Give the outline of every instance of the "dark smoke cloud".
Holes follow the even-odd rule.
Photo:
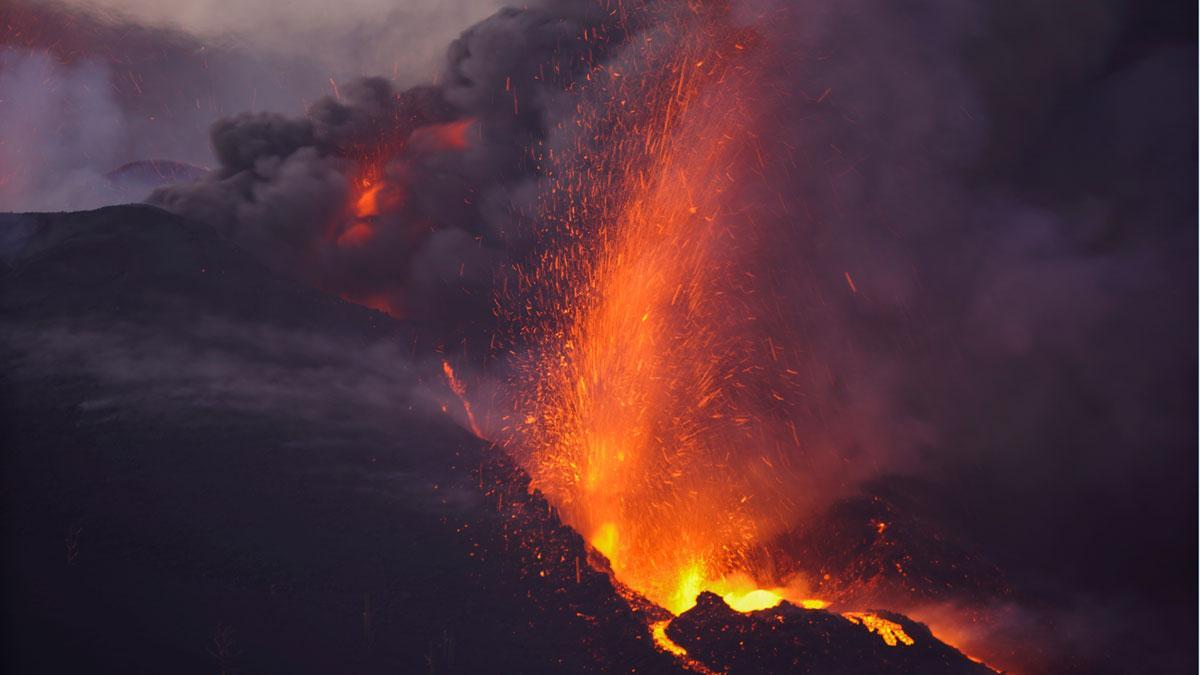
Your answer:
[[[762,134],[789,150],[742,199],[768,224],[773,216],[763,204],[787,204],[773,219],[783,250],[766,268],[791,270],[785,281],[794,330],[803,337],[811,371],[833,375],[814,379],[809,396],[825,405],[804,424],[806,438],[827,438],[854,466],[868,465],[873,478],[899,473],[929,481],[936,512],[968,534],[1022,588],[1050,592],[1074,624],[1106,624],[1089,640],[1084,629],[1047,651],[1048,662],[1015,661],[1025,670],[1095,669],[1105,641],[1131,645],[1117,651],[1132,659],[1148,645],[1135,617],[1154,607],[1184,622],[1153,642],[1189,642],[1193,594],[1195,555],[1194,383],[1196,94],[1194,33],[1169,26],[1186,8],[1170,4],[1147,10],[1125,3],[925,2],[905,5],[867,2],[746,4],[742,18],[783,55],[764,84],[772,117]],[[1181,648],[1148,667],[1165,673],[1195,657]],[[1047,633],[1044,615],[1019,640]]]
[[[587,69],[623,38],[614,17],[589,1],[506,9],[464,32],[450,47],[439,84],[396,90],[386,79],[359,79],[311,105],[304,118],[262,113],[221,120],[212,126],[212,146],[219,166],[205,181],[156,190],[149,202],[216,226],[227,236],[271,261],[277,268],[353,300],[420,320],[459,340],[480,340],[490,330],[493,272],[528,243],[516,216],[539,176],[528,151],[546,137],[557,103]],[[351,231],[363,222],[353,208],[363,189],[355,183],[372,170],[385,182],[379,214],[369,219],[369,242],[358,246]]]

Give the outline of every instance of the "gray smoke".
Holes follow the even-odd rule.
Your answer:
[[[70,66],[59,64],[45,54],[11,49],[0,49],[0,139],[0,211],[88,208],[104,202],[114,190],[103,174],[117,165],[122,147],[127,141],[123,116],[107,85],[108,71],[104,65],[86,62]],[[119,200],[134,201],[145,194],[135,191],[117,196]],[[44,124],[48,118],[56,118],[59,124]]]
[[[213,165],[207,130],[216,120],[246,111],[298,110],[362,73],[380,73],[401,84],[427,79],[440,61],[430,50],[435,42],[440,55],[450,37],[493,7],[488,0],[458,3],[418,2],[395,6],[373,0],[345,4],[335,13],[303,14],[257,3],[98,1],[11,0],[0,4],[0,131],[0,211],[80,209],[142,200],[156,187],[190,177],[194,171],[163,170],[162,159],[203,167]]]
[[[347,298],[437,327],[437,340],[482,341],[491,330],[491,286],[495,271],[526,243],[522,228],[513,222],[540,174],[529,160],[529,149],[545,138],[555,104],[608,46],[581,37],[604,34],[615,45],[622,37],[613,17],[589,2],[539,4],[522,10],[505,9],[466,31],[450,46],[440,83],[399,90],[380,77],[345,83],[336,94],[314,102],[303,118],[269,113],[241,115],[215,123],[210,137],[219,167],[203,181],[156,190],[149,202],[215,226],[228,237],[263,256],[277,268]],[[355,209],[362,188],[356,183],[367,170],[386,185],[379,194],[379,213],[366,220]]]
[[[365,73],[380,74],[403,83],[427,79],[439,70],[446,45],[464,28],[494,13],[503,3],[491,0],[353,0],[338,3],[334,12],[325,0],[292,0],[284,5],[276,2],[219,0],[59,0],[66,7],[112,17],[141,26],[185,32],[207,43],[253,45],[255,53],[287,60],[313,61],[319,74],[342,81]]]

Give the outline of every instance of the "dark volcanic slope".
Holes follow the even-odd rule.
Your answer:
[[[581,537],[565,526],[505,456],[455,425],[441,405],[458,405],[441,380],[439,359],[416,349],[411,326],[289,281],[266,270],[207,228],[148,206],[126,206],[72,214],[0,215],[0,360],[0,427],[4,434],[3,496],[5,669],[12,672],[332,673],[483,672],[678,672],[678,663],[652,646],[645,617],[628,606],[605,575],[591,569]],[[667,628],[667,634],[710,668],[733,673],[987,673],[910,619],[887,613],[916,643],[888,646],[878,633],[836,614],[785,607],[740,615],[710,594]],[[797,542],[819,537],[843,568],[847,559],[898,561],[877,521],[904,532],[905,521],[878,499],[848,506]],[[851,585],[877,586],[867,568]]]
[[[81,213],[0,216],[0,256],[3,260],[0,424],[4,434],[4,502],[6,670],[14,672],[387,672],[673,672],[679,666],[651,645],[646,624],[587,562],[583,543],[538,496],[528,495],[527,479],[499,453],[459,428],[438,407],[454,402],[435,374],[441,365],[417,354],[408,325],[284,280],[257,264],[206,228],[151,207],[128,206]],[[734,613],[714,596],[671,624],[669,633],[710,666],[735,672],[975,672],[976,666],[901,616],[919,646],[889,648],[874,634],[832,613],[799,611],[785,622]]]
[[[666,671],[675,665],[651,647],[641,624],[614,593],[606,578],[577,563],[583,543],[517,484],[502,501],[492,478],[513,470],[479,441],[425,410],[436,383],[422,387],[404,326],[376,313],[291,284],[268,273],[205,228],[148,207],[119,207],[77,214],[2,217],[3,288],[0,292],[4,454],[3,491],[5,671],[10,672],[333,673]]]

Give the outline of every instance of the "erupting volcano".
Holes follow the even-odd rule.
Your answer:
[[[480,0],[475,25],[417,11],[432,0],[363,0],[342,19],[273,27],[250,19],[162,29],[131,4],[110,15],[73,1],[13,0],[0,14],[0,210],[0,302],[7,468],[3,494],[9,567],[5,628],[21,672],[429,672],[975,675],[1194,671],[1191,580],[1194,483],[1192,333],[1178,320],[1194,306],[1195,36],[1169,11],[1113,0],[1085,9],[1068,0],[1007,1],[541,0],[502,10]],[[426,28],[447,50],[426,77],[404,60]],[[210,149],[193,137],[208,124]]]
[[[757,212],[738,191],[739,183],[756,183],[775,150],[759,134],[760,103],[755,83],[768,62],[753,30],[738,29],[720,3],[714,7],[684,7],[654,23],[666,27],[649,35],[616,65],[600,65],[590,74],[568,136],[574,142],[545,155],[549,180],[541,204],[543,253],[531,264],[517,268],[515,290],[501,301],[518,336],[532,342],[531,356],[519,356],[511,423],[502,430],[504,447],[523,462],[533,483],[600,555],[618,584],[676,615],[689,611],[703,592],[713,592],[737,612],[767,610],[784,602],[812,611],[830,606],[801,574],[782,575],[797,566],[770,545],[812,502],[802,492],[823,459],[809,454],[794,422],[797,404],[805,395],[795,354],[804,346],[786,325],[772,270],[762,269],[763,247],[779,238],[755,222]],[[878,635],[887,646],[912,646],[913,640],[898,625],[874,614],[851,612],[844,619]],[[650,626],[657,644],[686,660],[686,652],[666,636],[667,621]]]
[[[762,142],[756,135],[752,82],[758,65],[751,32],[733,29],[724,10],[710,9],[675,14],[661,23],[671,27],[639,44],[628,72],[598,67],[577,119],[584,130],[562,160],[551,159],[552,186],[544,202],[551,250],[529,270],[521,270],[518,302],[531,295],[529,313],[514,319],[536,335],[535,357],[523,367],[509,448],[523,458],[536,486],[609,562],[618,581],[677,614],[691,607],[702,590],[716,591],[738,608],[762,609],[784,598],[808,602],[802,581],[761,577],[752,560],[757,548],[789,522],[797,505],[791,489],[790,451],[801,442],[787,422],[797,373],[788,366],[788,336],[772,333],[772,296],[751,265],[757,240],[751,213],[739,212],[730,192],[749,174]]]

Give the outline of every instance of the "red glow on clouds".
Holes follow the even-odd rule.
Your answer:
[[[469,148],[472,135],[478,133],[474,118],[466,118],[447,123],[431,125],[419,128],[411,134],[411,143],[432,150],[444,151],[448,150],[463,151]]]
[[[370,241],[374,236],[375,232],[373,227],[365,221],[357,221],[340,234],[337,239],[337,245],[340,247],[355,246],[360,246]]]
[[[354,294],[343,293],[340,296],[343,300],[369,308],[389,315],[395,318],[401,319],[405,317],[402,309],[391,295],[384,293]]]

